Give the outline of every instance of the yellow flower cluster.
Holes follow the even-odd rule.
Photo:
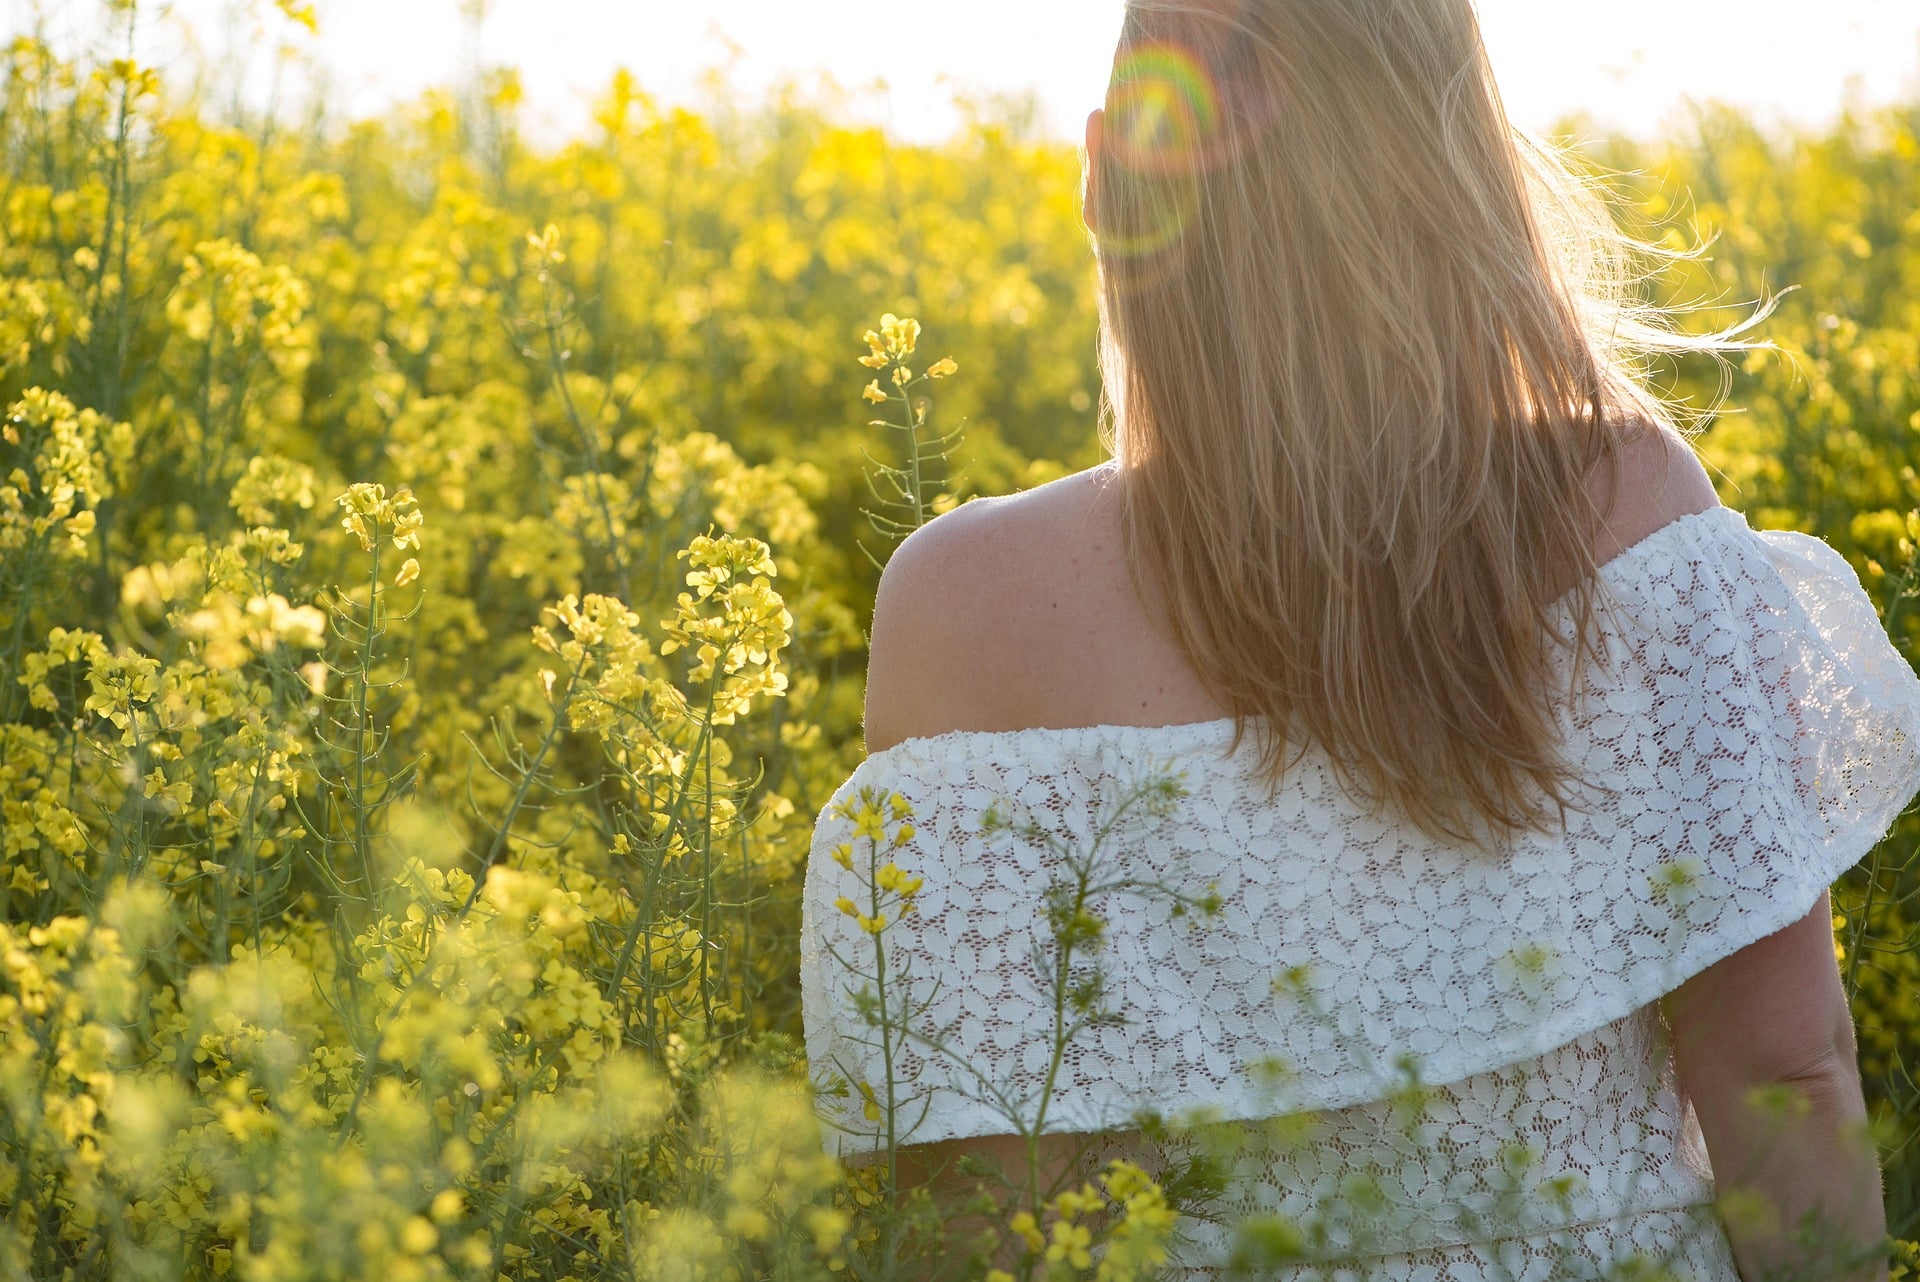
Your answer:
[[[750,711],[755,698],[781,696],[787,691],[787,676],[778,663],[779,652],[789,643],[794,619],[769,581],[777,572],[767,545],[756,538],[697,536],[678,554],[690,562],[684,582],[695,591],[679,593],[675,614],[662,620],[662,655],[692,646],[695,660],[687,675],[691,684],[709,686],[710,722],[729,725]]]
[[[304,371],[312,358],[313,334],[306,317],[312,300],[310,287],[285,265],[267,265],[253,252],[228,239],[216,239],[198,243],[184,259],[180,279],[166,303],[167,319],[186,340],[199,345],[217,337],[232,349],[259,351],[281,375],[294,376]]]
[[[1152,1277],[1167,1258],[1167,1248],[1177,1217],[1158,1182],[1135,1162],[1114,1158],[1102,1175],[1098,1189],[1091,1182],[1063,1191],[1041,1206],[1040,1216],[1024,1208],[1010,1217],[1007,1230],[1050,1270],[1065,1269],[1071,1277],[1091,1268],[1096,1282],[1137,1282]],[[997,1269],[987,1272],[985,1282],[1011,1282],[1013,1274]],[[1093,1256],[1097,1236],[1103,1254],[1096,1267]]]
[[[62,558],[84,557],[95,526],[95,509],[109,489],[107,481],[108,453],[124,456],[130,448],[131,432],[127,424],[113,424],[92,410],[81,410],[59,393],[32,387],[7,408],[4,421],[0,421],[0,439],[20,461],[0,477],[0,554],[23,565],[42,547]]]
[[[241,520],[254,527],[274,526],[281,515],[307,511],[315,506],[318,483],[312,468],[295,461],[277,456],[257,455],[248,461],[245,471],[230,490],[229,504]]]
[[[424,521],[410,487],[402,486],[390,498],[382,484],[361,482],[353,484],[334,501],[345,513],[340,526],[359,540],[363,550],[374,551],[382,538],[390,538],[395,550],[418,550]],[[395,586],[403,586],[417,578],[421,568],[416,558],[408,557],[395,575]]]
[[[860,364],[875,370],[891,368],[890,380],[894,387],[903,389],[915,381],[914,371],[905,361],[914,353],[922,328],[916,319],[899,317],[887,312],[882,318],[879,331],[867,330],[862,338],[870,350],[858,359]],[[958,365],[950,356],[934,362],[926,371],[925,378],[943,379],[957,373]],[[890,399],[876,378],[862,392],[868,402],[878,404]]]
[[[615,78],[580,140],[541,148],[518,129],[516,77],[491,73],[476,95],[431,94],[331,136],[224,124],[161,92],[156,70],[121,55],[77,63],[24,36],[0,42],[0,1037],[0,1277],[543,1279],[978,1276],[943,1250],[924,1198],[889,1187],[886,1162],[834,1169],[807,1104],[795,958],[813,798],[859,763],[859,677],[874,580],[852,544],[863,517],[890,540],[953,506],[929,384],[969,419],[967,487],[991,494],[1031,487],[1090,462],[1095,316],[1074,204],[1077,158],[983,122],[954,150],[910,148],[788,108],[754,141]],[[1771,151],[1763,134],[1718,130],[1715,153],[1653,156],[1663,187],[1696,187],[1732,258],[1687,264],[1668,298],[1740,295],[1739,267],[1793,244],[1805,288],[1775,315],[1782,351],[1750,354],[1738,371],[1744,414],[1718,416],[1700,442],[1756,523],[1818,532],[1852,559],[1903,647],[1920,642],[1910,296],[1920,144],[1898,113],[1814,147]],[[1908,817],[1877,864],[1834,892],[1874,1108],[1896,1126],[1914,1112],[1915,982]],[[1145,1277],[1173,1213],[1147,1174],[1114,1169],[1015,1222],[1028,1276]],[[885,787],[853,802],[831,863],[861,954],[883,953],[926,895],[923,816]],[[895,287],[900,311],[933,307],[993,399],[972,399],[915,318],[887,315],[852,349],[844,321]],[[897,1082],[848,1083],[855,1116],[912,1117]],[[844,419],[848,391],[890,406],[886,450]],[[1061,939],[1093,945],[1102,919],[1072,904],[1052,922]],[[111,0],[102,48],[122,49],[136,5]],[[273,0],[288,35],[313,25],[307,0]],[[1675,392],[1702,405],[1720,389],[1685,367]],[[420,561],[426,510],[436,521],[433,564]],[[1916,1187],[1909,1153],[1887,1187]]]
[[[828,813],[852,824],[857,835],[867,840],[869,855],[864,871],[856,868],[853,844],[845,841],[831,848],[830,856],[839,866],[863,878],[865,908],[851,896],[838,896],[835,907],[856,920],[863,932],[876,936],[888,926],[890,911],[896,916],[914,911],[914,898],[924,886],[924,878],[907,874],[893,861],[880,862],[880,851],[902,848],[914,838],[913,807],[901,793],[883,793],[866,785],[855,794],[836,803]],[[878,1108],[868,1093],[870,1113]],[[894,827],[890,836],[887,830],[889,823]]]
[[[204,662],[216,669],[241,667],[257,655],[272,652],[283,644],[312,650],[322,645],[326,634],[326,616],[313,606],[294,606],[278,593],[251,596],[243,603],[224,593],[215,593],[204,607],[186,616],[181,625],[183,632],[200,640]]]
[[[535,647],[560,659],[568,669],[565,684],[556,687],[556,674],[543,671],[542,684],[549,696],[567,698],[572,728],[607,738],[631,732],[642,705],[650,705],[658,717],[684,706],[684,700],[672,684],[654,672],[656,654],[651,643],[640,630],[640,616],[615,598],[594,593],[579,600],[571,594],[542,611],[548,621],[532,629]],[[555,637],[555,626],[566,632],[565,640]]]
[[[38,900],[41,894],[53,888],[55,876],[67,877],[81,868],[90,840],[79,815],[67,804],[73,795],[70,769],[59,754],[57,741],[45,732],[11,724],[0,727],[0,866],[5,868],[5,880],[0,882],[0,900],[11,908]]]

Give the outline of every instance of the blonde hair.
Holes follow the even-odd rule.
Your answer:
[[[1258,720],[1264,771],[1275,786],[1308,741],[1323,749],[1346,789],[1444,839],[1479,841],[1562,822],[1574,796],[1549,697],[1555,645],[1573,645],[1576,683],[1593,635],[1596,511],[1587,482],[1631,431],[1675,424],[1641,372],[1649,352],[1766,346],[1736,340],[1773,306],[1718,334],[1686,337],[1633,295],[1635,253],[1685,258],[1617,231],[1593,180],[1506,120],[1469,0],[1129,0],[1110,87],[1089,212],[1100,275],[1103,442],[1120,464],[1126,556],[1145,600],[1163,599],[1176,642],[1235,722],[1234,747]],[[1575,620],[1571,638],[1554,628],[1563,601]]]

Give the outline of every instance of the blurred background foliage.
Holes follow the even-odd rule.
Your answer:
[[[863,637],[885,542],[865,516],[874,466],[899,462],[900,439],[870,424],[860,339],[883,310],[923,321],[921,364],[952,354],[961,372],[928,388],[930,420],[965,429],[931,506],[1028,487],[1099,461],[1093,258],[1078,216],[1079,155],[991,112],[943,145],[904,145],[794,97],[719,119],[661,105],[625,76],[603,89],[589,135],[555,148],[525,140],[511,71],[344,128],[312,128],[173,96],[151,69],[109,57],[72,59],[24,37],[0,61],[0,888],[0,1274],[36,1277],[912,1276],[872,1176],[821,1160],[800,1063],[796,967],[799,885],[813,817],[858,759]],[[1682,244],[1717,234],[1712,254],[1647,286],[1703,330],[1794,284],[1763,332],[1781,346],[1726,369],[1687,358],[1651,376],[1699,414],[1724,498],[1759,525],[1811,531],[1848,555],[1910,655],[1920,391],[1920,104],[1787,136],[1715,108],[1667,139],[1589,145],[1628,219]],[[1906,820],[1833,900],[1898,1237],[1920,1237],[1920,1017],[1912,822]]]

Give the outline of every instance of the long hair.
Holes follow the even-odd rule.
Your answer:
[[[1100,275],[1103,441],[1120,466],[1126,556],[1143,599],[1162,601],[1176,642],[1235,723],[1233,746],[1257,723],[1264,771],[1275,787],[1309,741],[1323,750],[1349,794],[1398,811],[1437,838],[1477,842],[1563,822],[1574,792],[1551,701],[1556,646],[1573,646],[1575,679],[1591,655],[1596,605],[1593,539],[1608,515],[1589,499],[1589,478],[1632,432],[1674,426],[1672,413],[1646,386],[1644,359],[1651,352],[1764,346],[1737,340],[1772,304],[1734,329],[1688,338],[1634,296],[1633,253],[1666,252],[1617,230],[1595,186],[1553,148],[1510,126],[1496,90],[1470,0],[1129,0],[1108,97],[1089,210]]]

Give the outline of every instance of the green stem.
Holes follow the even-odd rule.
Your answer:
[[[129,720],[129,731],[134,741],[130,745],[135,776],[134,789],[139,799],[134,807],[136,840],[134,852],[129,861],[127,874],[130,881],[141,871],[150,853],[150,844],[147,832],[148,807],[144,793],[144,784],[146,760],[139,729],[138,710],[129,687],[126,703]]]
[[[907,421],[904,428],[908,436],[908,457],[912,501],[916,528],[927,523],[923,497],[922,465],[916,418],[913,410],[910,383],[901,387],[901,395],[906,411]]]
[[[885,946],[880,929],[872,932],[875,962],[876,994],[880,1014],[879,1027],[885,1071],[886,1176],[885,1197],[890,1214],[887,1218],[886,1256],[890,1263],[897,1247],[898,1203],[898,1182],[897,1089],[894,1066],[894,1048],[887,1001]],[[877,920],[881,911],[878,877],[880,842],[870,837],[867,885],[869,893],[869,915]]]
[[[485,871],[502,850],[513,821],[528,792],[539,765],[555,740],[571,699],[556,710],[546,738],[535,758],[533,767],[526,773],[500,824],[481,870],[467,898],[455,915],[456,919],[463,918],[476,901],[484,880]],[[365,1069],[356,1084],[355,1094],[340,1124],[336,1149],[351,1132],[382,1048],[386,1031],[430,968],[424,966],[413,974],[399,992],[389,1012],[389,1024],[376,1026],[373,1044],[366,1056]]]
[[[569,673],[567,700],[555,708],[546,733],[530,764],[523,773],[514,795],[496,828],[495,835],[474,877],[474,883],[461,910],[462,914],[476,901],[483,887],[488,871],[503,851],[513,824],[547,755],[558,738],[571,702],[572,683],[578,670]]]
[[[705,711],[685,774],[679,783],[663,839],[663,849],[669,849],[691,786],[693,773],[699,763],[701,754],[707,751],[712,725],[711,719],[720,674],[717,665],[710,679]],[[608,985],[606,996],[609,1001],[618,1002],[622,986],[642,929],[650,914],[656,880],[649,888],[646,899],[638,909],[627,933]]]
[[[700,987],[702,1010],[709,1036],[713,1029],[712,983],[710,961],[712,951],[714,880],[712,849],[713,829],[712,812],[712,754],[710,750],[702,757],[704,791],[702,855],[700,972]],[[719,668],[716,660],[714,681],[710,683],[709,718],[713,700],[712,691],[717,687]]]
[[[1069,1036],[1066,1030],[1066,1005],[1071,985],[1071,963],[1075,933],[1088,896],[1089,870],[1078,867],[1071,915],[1061,929],[1063,936],[1055,969],[1053,1006],[1052,1052],[1032,1129],[1026,1138],[1029,1202],[1034,1215],[1038,1219],[1044,1194],[1040,1187],[1039,1152],[1046,1117],[1056,1086]]]
[[[1864,899],[1858,914],[1850,919],[1848,954],[1844,988],[1850,1002],[1857,990],[1857,977],[1863,943],[1870,927],[1871,915],[1875,905],[1881,866],[1881,847],[1876,845],[1871,853],[1867,876],[1867,887]]]
[[[17,600],[18,604],[9,640],[4,671],[17,673],[21,668],[28,622],[32,607],[32,595],[43,559],[40,554],[45,539],[36,539],[22,556],[23,570]],[[17,682],[7,681],[5,690],[0,692],[0,710],[4,710],[4,720],[9,723],[19,720],[20,714],[14,700],[25,697],[25,688]]]
[[[611,506],[605,492],[601,457],[596,437],[579,413],[566,380],[566,368],[553,300],[554,291],[551,277],[545,279],[546,301],[544,324],[548,347],[549,365],[562,406],[582,445],[594,502],[606,527],[607,545],[619,582],[621,600],[631,603],[633,597],[631,575],[623,543],[616,534]]]
[[[366,628],[356,680],[355,704],[354,833],[355,850],[365,879],[368,905],[372,904],[374,883],[367,821],[366,776],[371,754],[369,750],[370,713],[369,704],[370,675],[374,649],[378,638],[378,610],[380,598],[380,529],[376,526],[374,533],[372,570],[369,581],[370,595]]]
[[[753,1027],[754,989],[752,941],[754,937],[752,915],[753,895],[752,872],[747,833],[744,825],[739,832],[741,863],[741,892],[740,905],[743,917],[740,938],[740,986],[743,1024],[750,1031]]]

